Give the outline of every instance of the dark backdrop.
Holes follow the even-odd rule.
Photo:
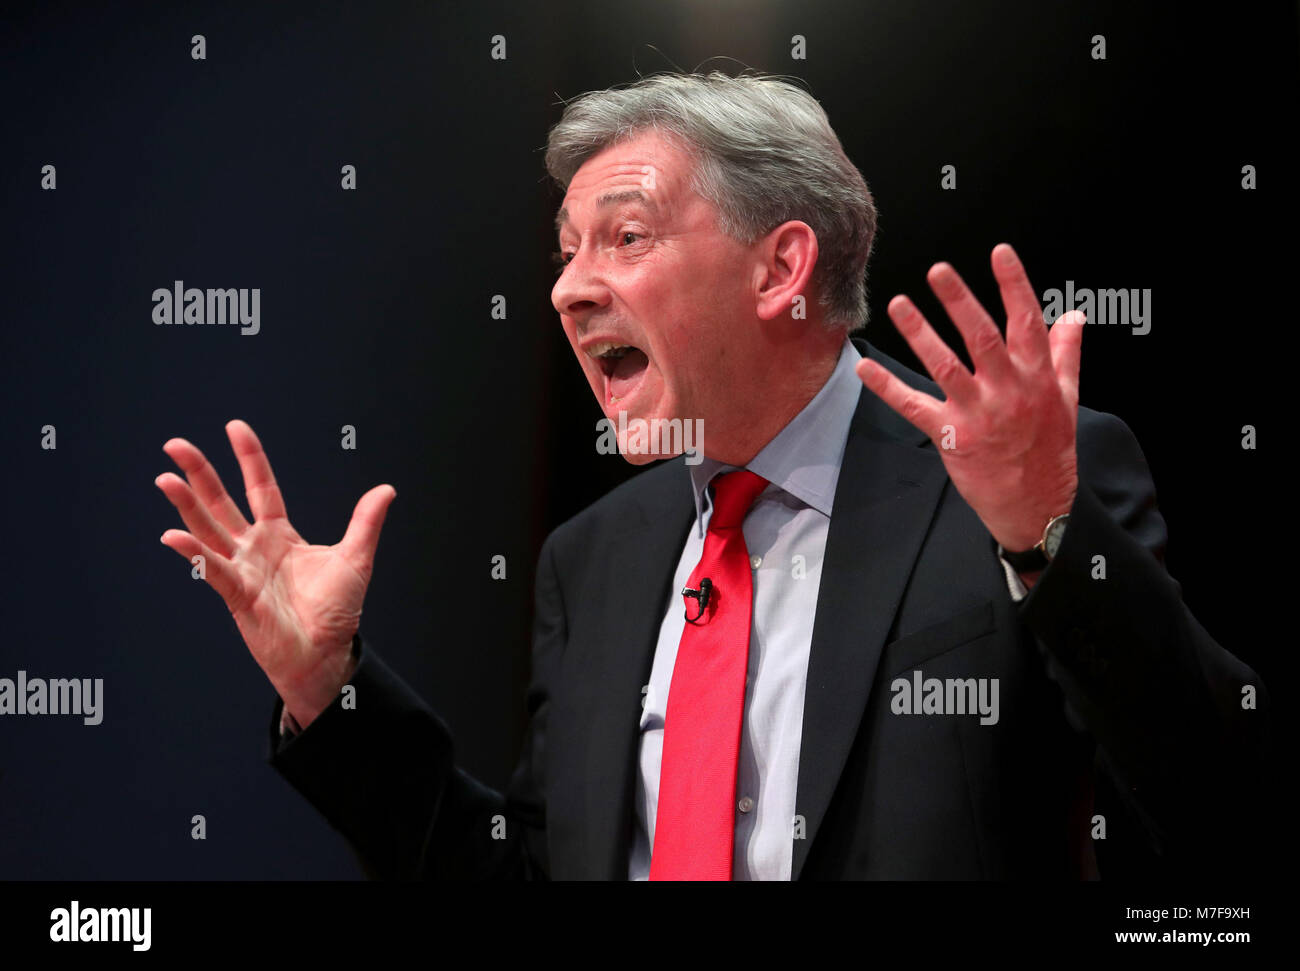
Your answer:
[[[178,434],[203,447],[242,506],[242,485],[222,425],[241,416],[261,435],[297,529],[313,543],[338,540],[358,496],[380,481],[396,487],[361,628],[373,645],[451,724],[462,766],[497,788],[505,786],[523,731],[533,560],[547,532],[635,471],[618,457],[595,454],[597,408],[550,306],[552,217],[561,197],[546,181],[540,150],[565,98],[669,67],[744,67],[799,76],[819,99],[875,194],[882,222],[869,279],[874,343],[917,367],[884,313],[890,296],[905,290],[955,340],[923,277],[931,262],[951,260],[990,309],[999,309],[987,254],[1002,239],[1017,245],[1036,287],[1151,288],[1151,333],[1089,326],[1083,343],[1082,403],[1123,416],[1145,447],[1171,533],[1167,564],[1202,625],[1270,680],[1281,652],[1283,491],[1259,464],[1291,432],[1277,392],[1290,390],[1292,246],[1297,24],[1294,5],[1224,7],[1212,20],[1154,3],[647,2],[571,4],[221,4],[82,9],[43,4],[6,13],[0,50],[4,275],[2,448],[6,512],[0,676],[104,678],[104,723],[92,728],[69,716],[0,720],[0,878],[352,878],[360,873],[344,843],[264,762],[272,693],[219,600],[158,537],[180,519],[151,481],[172,465],[159,447]],[[178,279],[193,287],[261,287],[262,333],[153,325],[151,292]],[[1258,427],[1259,451],[1239,447],[1244,424]],[[340,189],[342,165],[357,166],[357,191]],[[57,190],[41,191],[40,168],[57,166]],[[207,816],[207,840],[189,838],[193,814]],[[957,166],[957,191],[940,190],[944,164]],[[207,60],[190,59],[191,35],[206,36]],[[357,428],[357,450],[339,447],[343,424]],[[807,60],[791,60],[792,35],[806,37]],[[1258,190],[1242,190],[1244,164],[1258,169]],[[57,450],[39,447],[45,424],[57,427]],[[490,58],[492,35],[505,35],[507,59]],[[492,295],[507,298],[507,320],[491,318]],[[507,580],[489,576],[495,554],[507,557]],[[1106,37],[1106,60],[1091,58],[1093,34]]]

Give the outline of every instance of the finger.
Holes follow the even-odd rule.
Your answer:
[[[873,360],[865,358],[856,365],[857,374],[866,386],[902,417],[933,440],[937,441],[942,432],[942,404],[931,396],[910,387]]]
[[[179,512],[186,526],[195,537],[227,558],[233,557],[236,547],[233,538],[212,516],[199,500],[189,485],[176,474],[168,472],[157,477],[154,482]]]
[[[1008,243],[997,244],[992,252],[991,261],[994,274],[998,282],[1007,316],[1007,346],[1013,359],[1029,369],[1047,369],[1052,361],[1041,305],[1018,256]]]
[[[357,571],[364,577],[370,576],[380,534],[389,506],[396,495],[395,488],[387,484],[374,487],[361,497],[356,506],[344,538],[339,543],[340,550]]]
[[[243,609],[245,597],[239,576],[232,562],[214,551],[187,532],[170,528],[161,535],[161,542],[176,552],[193,565],[195,555],[204,556],[204,576],[206,581],[222,597],[231,613],[236,614]]]
[[[216,519],[233,535],[238,535],[248,528],[248,523],[237,506],[229,496],[214,468],[199,449],[185,439],[173,438],[163,445],[163,449],[184,472],[195,493]]]
[[[225,427],[241,468],[250,509],[256,521],[287,517],[284,502],[267,458],[259,440],[249,425],[241,420],[231,420]]]
[[[985,375],[996,381],[1002,381],[1012,376],[1012,367],[1002,336],[994,322],[951,265],[947,263],[938,263],[927,273],[927,281],[961,334],[974,366],[976,376]]]
[[[899,294],[889,303],[888,312],[898,329],[948,400],[965,401],[974,398],[977,392],[974,379],[956,355],[938,335],[908,297]]]
[[[1074,310],[1058,318],[1049,331],[1050,348],[1053,368],[1058,382],[1073,414],[1077,408],[1079,397],[1079,382],[1082,338],[1086,317],[1082,312]]]

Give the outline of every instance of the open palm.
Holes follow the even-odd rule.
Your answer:
[[[932,439],[955,487],[1004,549],[1023,552],[1039,541],[1049,520],[1070,510],[1078,487],[1076,441],[1083,314],[1074,310],[1059,318],[1050,331],[1021,261],[1011,246],[999,243],[990,256],[1007,315],[1006,339],[951,265],[936,263],[927,277],[963,338],[975,368],[971,374],[907,296],[898,295],[887,306],[891,318],[945,396],[942,401],[906,384],[875,361],[865,358],[856,367],[862,382],[896,412]]]
[[[169,440],[163,449],[185,473],[185,480],[170,472],[159,476],[155,482],[179,512],[188,530],[167,529],[160,541],[190,561],[202,555],[206,581],[222,596],[253,656],[277,690],[291,713],[304,727],[329,704],[348,675],[351,639],[356,632],[386,511],[396,493],[390,485],[375,486],[358,501],[343,540],[331,546],[309,544],[293,529],[264,451],[252,428],[236,419],[225,426],[242,471],[253,522],[249,523],[226,491],[212,465],[197,447],[181,437]]]

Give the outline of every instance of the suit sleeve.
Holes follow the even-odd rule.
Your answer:
[[[1218,644],[1183,604],[1180,585],[1165,570],[1166,526],[1155,502],[1155,489],[1147,464],[1132,431],[1117,417],[1093,412],[1079,427],[1079,488],[1060,550],[1019,607],[1020,616],[1038,640],[1050,676],[1063,688],[1071,723],[1083,726],[1096,742],[1098,766],[1144,834],[1147,849],[1162,861],[1163,872],[1211,873],[1237,869],[1232,860],[1255,853],[1251,837],[1269,818],[1269,785],[1272,739],[1268,698],[1257,673]]]
[[[453,741],[445,722],[364,643],[351,681],[356,707],[344,707],[343,693],[300,734],[280,738],[281,703],[278,698],[271,717],[268,761],[346,838],[369,878],[400,880],[431,879],[478,880],[505,879],[547,879],[549,868],[546,844],[544,749],[551,671],[562,650],[565,626],[549,538],[538,561],[532,679],[528,692],[529,720],[519,761],[504,795],[484,785],[455,765]]]

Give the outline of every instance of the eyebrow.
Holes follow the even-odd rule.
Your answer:
[[[630,202],[639,202],[645,205],[650,209],[657,211],[657,206],[653,199],[638,190],[634,189],[607,193],[599,197],[596,201],[596,209],[603,209],[613,205]],[[555,217],[555,229],[558,233],[569,219],[568,209],[562,206]]]

